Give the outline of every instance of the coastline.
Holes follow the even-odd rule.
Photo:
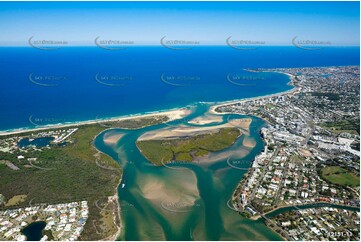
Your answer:
[[[293,205],[283,205],[273,209],[263,214],[265,216],[278,210],[282,209],[293,208],[297,209],[299,205],[300,206],[312,206],[325,207],[340,206],[344,207],[346,210],[349,209],[360,209],[357,207],[347,205],[334,203],[326,202],[311,202],[313,203],[308,203]],[[259,219],[258,217],[256,220]],[[318,206],[321,205],[323,206]]]
[[[19,134],[31,132],[45,130],[61,128],[74,127],[85,125],[95,124],[99,124],[109,122],[115,122],[134,119],[139,118],[153,117],[160,116],[166,116],[170,119],[166,121],[168,122],[185,117],[188,113],[188,108],[178,108],[174,109],[165,111],[159,111],[142,114],[137,114],[119,117],[115,117],[103,119],[96,119],[84,121],[75,122],[71,123],[64,123],[48,125],[41,126],[33,128],[23,128],[8,130],[4,130],[0,131],[0,137],[10,135]]]
[[[10,130],[0,131],[0,137],[3,136],[13,135],[45,130],[62,128],[73,127],[77,127],[85,125],[98,124],[109,122],[114,122],[126,120],[130,120],[134,119],[147,117],[166,116],[170,119],[165,122],[168,122],[179,119],[183,118],[189,114],[189,109],[185,107],[162,111],[158,111],[142,114],[137,114],[119,117],[115,117],[103,119],[96,119],[84,121],[75,122],[71,123],[63,123],[50,125],[46,125],[32,128],[23,128]],[[211,106],[209,112],[212,114],[223,114],[214,110],[220,106],[243,102],[251,100],[255,100],[263,98],[272,97],[281,95],[290,94],[296,92],[299,88],[294,86],[293,88],[289,90],[267,95],[249,98],[246,98],[228,101],[221,102],[215,105]],[[117,209],[118,217],[120,222],[119,227],[117,223],[116,225],[118,228],[116,233],[103,239],[106,240],[115,240],[121,235],[123,227],[120,212],[121,214],[121,209],[119,201],[119,195],[118,188],[122,181],[122,176],[121,176],[115,192],[114,197],[116,196]],[[282,73],[290,76],[290,81],[287,85],[292,85],[294,80],[294,76],[287,73]],[[113,216],[114,222],[116,219],[115,214],[116,210],[113,210]],[[96,149],[93,142],[93,147],[98,152],[103,153],[97,149]],[[99,134],[92,139],[94,143],[94,140]],[[107,128],[102,131],[103,132],[106,130],[112,128]]]
[[[274,97],[284,95],[289,95],[298,92],[301,88],[295,85],[296,77],[296,76],[288,73],[282,72],[275,72],[280,73],[286,75],[290,78],[290,80],[287,84],[294,87],[289,90],[276,93],[267,95],[254,97],[250,98],[245,98],[237,100],[227,101],[229,102],[223,102],[219,104],[214,105],[209,108],[209,113],[216,115],[233,114],[233,112],[217,112],[216,110],[217,108],[222,106],[235,104],[255,100]],[[244,178],[241,178],[240,182],[237,185],[232,195],[232,200],[237,197],[237,196],[236,192],[238,188],[243,186]],[[266,226],[279,236],[285,241],[288,241],[288,239],[280,233],[278,233],[275,229],[271,227],[266,224]],[[248,219],[255,221],[256,221],[262,218],[262,216],[258,214],[259,215],[252,216]],[[255,160],[254,160],[251,167],[250,168],[245,174],[247,176],[254,167],[255,163],[254,165]],[[257,116],[256,117],[260,118],[267,123],[268,123],[268,121],[261,117]],[[265,214],[267,214],[278,209],[280,209],[280,207],[275,209]]]
[[[290,239],[287,234],[283,233],[284,230],[281,229],[281,232],[277,231],[276,227],[269,225],[270,223],[276,225],[270,218],[266,216],[270,214],[279,210],[286,209],[303,209],[298,207],[304,206],[327,207],[339,206],[343,209],[350,210],[355,209],[359,209],[361,208],[347,205],[328,202],[321,202],[315,202],[299,204],[291,205],[284,204],[262,214],[259,213],[253,216],[249,217],[250,220],[256,221],[260,221],[264,220],[265,225],[284,240],[289,241]],[[209,112],[216,115],[233,114],[235,112],[226,112],[216,111],[217,108],[224,106],[244,103],[248,101],[252,101],[274,97],[278,96],[287,95],[291,95],[298,92],[302,88],[299,86],[297,86],[297,79],[296,75],[291,74],[278,71],[275,72],[284,74],[290,77],[291,81],[287,84],[293,86],[293,88],[287,91],[275,93],[270,95],[261,96],[252,98],[245,98],[238,101],[232,101],[225,103],[218,104],[210,107]],[[238,199],[241,193],[236,191],[243,186],[243,183],[246,179],[243,177],[237,185],[233,192],[232,197],[232,202],[234,198]],[[250,174],[255,164],[255,160],[254,160],[250,169],[246,172],[244,176],[246,176]],[[269,122],[266,119],[257,115],[249,114],[251,116],[255,116],[260,118],[267,123]],[[237,210],[236,204],[232,203],[235,210]],[[258,157],[259,153],[255,158]]]
[[[121,213],[121,209],[119,201],[119,193],[118,189],[121,183],[122,183],[123,174],[123,170],[119,165],[119,169],[121,170],[121,175],[119,179],[119,181],[115,187],[115,192],[112,198],[116,203],[116,209],[114,208],[112,212],[113,214],[113,220],[114,224],[117,228],[117,231],[113,234],[107,237],[101,239],[101,240],[108,241],[116,241],[119,236],[121,235],[123,226],[122,225]],[[97,153],[98,154],[102,154],[106,156],[108,156],[108,155],[101,151],[97,149],[94,143],[94,142],[96,138],[99,134],[98,134],[93,137],[91,144],[92,142],[92,147]],[[118,164],[116,160],[109,156],[116,164]],[[109,129],[104,129],[106,130],[101,131],[101,133],[107,130]],[[119,224],[117,224],[117,219],[119,220]]]
[[[298,91],[299,91],[300,88],[296,86],[295,85],[294,83],[296,76],[293,75],[288,73],[282,72],[277,72],[288,76],[290,79],[290,80],[287,84],[287,85],[293,86],[293,88],[289,90],[267,95],[260,96],[248,98],[246,98],[234,100],[222,102],[218,104],[211,106],[209,112],[212,114],[233,114],[229,112],[218,112],[215,110],[219,107],[226,105],[230,105],[244,102],[261,99],[265,98],[269,98],[278,96],[283,95],[292,94]]]
[[[61,123],[55,124],[41,125],[34,127],[24,127],[5,130],[0,130],[0,137],[3,136],[11,135],[44,130],[62,128],[82,126],[83,125],[96,124],[110,122],[115,122],[140,118],[159,116],[166,116],[170,119],[166,122],[169,122],[187,116],[189,110],[185,107],[179,107],[166,110],[154,111],[150,112],[133,114],[122,116],[113,117],[98,119],[97,118],[89,120]],[[256,97],[236,99],[227,101],[217,102],[202,102],[210,104],[217,103],[217,104],[211,106],[209,112],[211,114],[227,114],[218,112],[214,110],[220,106],[233,104],[247,101],[254,100],[288,94],[298,91],[299,88],[294,85],[295,76],[288,73],[283,72],[271,71],[273,72],[283,74],[288,76],[291,80],[286,84],[294,87],[289,90],[276,93]]]
[[[101,240],[110,241],[116,241],[119,236],[121,235],[123,226],[122,224],[121,209],[119,201],[119,195],[118,188],[122,181],[122,179],[123,175],[122,175],[117,186],[116,187],[116,192],[112,198],[115,199],[117,205],[117,209],[114,209],[113,212],[113,221],[115,225],[116,227],[117,225],[117,230],[114,234],[103,239]],[[118,225],[116,221],[118,219],[119,219],[119,223]]]
[[[284,205],[279,207],[278,207],[271,210],[263,214],[263,216],[259,215],[251,216],[250,219],[254,221],[257,221],[261,219],[269,220],[273,221],[271,219],[266,216],[271,213],[280,209],[286,208],[293,208],[297,209],[297,206],[297,205],[290,206],[291,205]],[[314,203],[306,204],[302,204],[298,205],[299,206],[305,206],[309,205],[312,206],[312,205],[316,206],[320,204],[324,204],[326,205],[321,207],[326,207],[331,206],[329,207],[336,206],[340,206],[347,207],[350,209],[359,209],[359,208],[351,206],[343,205],[339,204],[335,204],[322,202],[316,202]],[[266,226],[281,237],[284,241],[288,241],[290,240],[281,233],[277,232],[275,228],[271,226],[266,225]]]

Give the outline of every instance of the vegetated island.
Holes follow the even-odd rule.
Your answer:
[[[102,123],[103,126],[111,128],[133,129],[137,129],[155,125],[166,122],[170,121],[169,117],[165,115],[164,115],[159,116],[143,117],[137,118],[120,120],[116,121],[110,121]]]
[[[166,138],[162,139],[138,140],[136,144],[138,148],[141,152],[149,161],[158,166],[166,164],[173,161],[192,162],[195,158],[207,155],[211,152],[214,152],[222,150],[231,146],[241,134],[240,129],[233,127],[226,128],[221,128],[213,132],[191,136]]]
[[[119,211],[117,188],[121,182],[122,170],[118,163],[110,157],[98,151],[93,145],[94,138],[104,130],[117,127],[135,129],[158,124],[183,117],[187,112],[176,110],[167,112],[122,119],[103,120],[98,122],[84,122],[74,125],[60,125],[49,128],[39,128],[31,130],[17,131],[10,134],[6,132],[2,133],[0,139],[0,210],[21,208],[49,204],[69,203],[79,201],[87,201],[88,207],[88,217],[79,238],[81,240],[115,240],[121,231],[121,222]],[[39,139],[49,139],[49,144],[41,147],[31,144],[24,146],[18,146],[21,140],[33,141]],[[32,217],[36,221],[42,218],[40,214]],[[51,233],[47,238],[52,238]]]

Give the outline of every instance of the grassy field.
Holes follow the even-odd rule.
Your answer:
[[[322,177],[326,180],[334,184],[351,186],[352,187],[359,186],[360,182],[360,178],[354,174],[340,167],[336,166],[327,166],[329,167],[324,167],[321,171]]]
[[[141,152],[148,160],[157,165],[161,165],[171,161],[184,161],[191,162],[194,157],[207,155],[208,153],[222,150],[232,145],[240,134],[240,131],[236,128],[224,128],[215,133],[205,134],[185,138],[161,140],[152,140],[138,141],[137,145]]]
[[[89,205],[89,217],[82,235],[82,239],[91,240],[98,240],[107,237],[110,233],[116,231],[108,231],[102,230],[101,222],[95,223],[92,221],[103,221],[101,214],[101,210],[95,206],[95,201],[102,200],[107,200],[107,196],[112,196],[116,193],[116,189],[121,179],[122,171],[118,164],[109,157],[96,151],[92,144],[93,138],[106,128],[96,125],[88,125],[80,127],[71,138],[75,141],[63,147],[57,146],[41,151],[35,151],[26,154],[26,157],[36,157],[38,160],[31,163],[35,166],[30,166],[28,161],[19,161],[13,162],[21,169],[17,170],[12,170],[4,164],[0,164],[0,193],[4,195],[7,201],[22,194],[25,199],[19,200],[16,206],[22,207],[30,204],[45,203],[49,204],[74,201],[87,200]],[[13,157],[2,152],[0,155],[0,160],[5,160]],[[103,167],[106,165],[107,170],[97,165],[96,160],[100,160]],[[96,229],[100,234],[94,233],[94,224],[99,224]]]
[[[352,134],[358,134],[358,132],[360,128],[359,124],[359,120],[353,119],[347,119],[337,122],[326,122],[320,125],[322,127],[331,131],[331,132],[338,133],[342,133],[344,132]]]

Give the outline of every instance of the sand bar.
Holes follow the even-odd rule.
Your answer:
[[[138,118],[151,117],[163,116],[167,116],[169,119],[167,122],[182,118],[186,116],[190,113],[190,110],[189,110],[185,108],[180,108],[182,109],[171,110],[169,111],[157,112],[146,114],[140,114],[123,117],[118,117],[106,119],[96,119],[92,120],[61,124],[48,125],[34,128],[26,129],[21,129],[4,131],[0,131],[0,136],[2,136],[32,132],[51,129],[62,128],[74,127],[79,126],[93,124],[98,124],[110,122],[116,122],[125,120],[129,120]]]
[[[211,115],[207,115],[203,117],[194,118],[187,123],[199,125],[203,125],[215,123],[219,123],[223,120],[221,116]]]
[[[208,134],[214,132],[218,132],[222,128],[240,128],[242,133],[244,133],[244,130],[248,130],[252,119],[246,118],[243,119],[236,119],[232,120],[227,123],[219,125],[211,126],[200,126],[202,127],[186,126],[172,127],[149,131],[141,135],[138,139],[138,141],[151,140],[157,140],[168,139],[193,136],[203,134]]]

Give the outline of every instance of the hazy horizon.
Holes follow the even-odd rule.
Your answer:
[[[239,41],[257,41],[264,42],[263,46],[291,46],[293,38],[297,36],[298,40],[307,41],[330,42],[330,46],[360,46],[359,17],[359,2],[50,2],[0,2],[0,46],[29,46],[29,38],[33,37],[33,41],[64,41],[69,46],[93,46],[95,38],[116,41],[129,41],[136,45],[160,45],[160,39],[164,37],[168,40],[196,41],[201,45],[224,45],[227,38],[232,36],[232,40]]]

